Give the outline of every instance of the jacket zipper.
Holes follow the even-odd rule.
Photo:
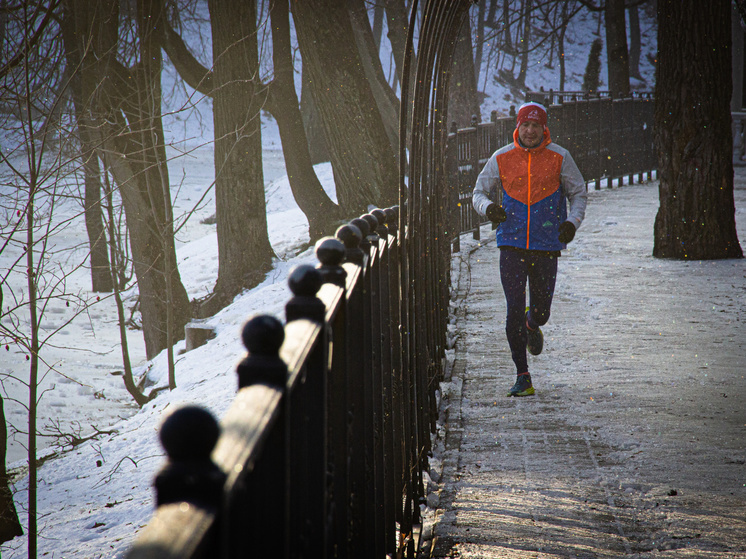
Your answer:
[[[526,245],[526,249],[529,249],[530,232],[531,208],[531,150],[528,153],[528,177],[527,181],[528,189],[528,209],[527,224]]]

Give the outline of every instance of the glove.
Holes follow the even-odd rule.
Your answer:
[[[576,227],[570,221],[566,221],[559,225],[559,241],[566,244],[572,241],[575,235]]]
[[[494,223],[498,224],[503,222],[507,219],[507,215],[504,209],[500,206],[492,202],[486,209],[485,213],[487,218]]]

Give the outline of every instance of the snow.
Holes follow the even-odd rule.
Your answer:
[[[239,335],[243,323],[255,313],[267,313],[282,318],[284,305],[290,294],[285,282],[289,270],[297,264],[316,262],[312,250],[308,248],[307,220],[294,201],[288,183],[277,129],[271,118],[265,115],[262,134],[269,237],[277,257],[272,270],[259,286],[238,296],[232,304],[207,320],[218,335],[205,346],[183,354],[184,341],[176,345],[176,390],[161,392],[157,398],[139,410],[123,387],[121,358],[114,300],[91,291],[87,269],[79,269],[70,274],[68,289],[95,303],[88,312],[65,324],[74,311],[61,303],[51,306],[47,315],[48,327],[62,327],[42,356],[63,374],[49,373],[43,382],[39,426],[58,420],[63,430],[89,436],[95,429],[112,432],[71,448],[47,448],[39,454],[49,457],[39,471],[39,556],[73,558],[120,557],[153,513],[152,479],[165,460],[156,435],[163,413],[183,403],[199,402],[219,418],[230,405],[236,387],[235,366],[244,354]],[[195,109],[187,116],[174,112],[166,122],[174,143],[168,168],[173,186],[175,215],[182,216],[196,206],[195,212],[176,236],[179,273],[191,298],[201,297],[209,293],[217,277],[217,243],[215,227],[201,222],[214,213],[212,129],[209,100],[195,99]],[[8,452],[15,501],[22,524],[26,523],[28,494],[23,442],[27,415],[18,401],[26,398],[23,384],[12,380],[29,374],[25,355],[13,349],[4,353],[0,368],[7,420],[11,427]],[[567,89],[579,89],[596,22],[595,15],[580,15],[567,35]],[[58,250],[64,250],[64,266],[84,258],[86,237],[79,205],[69,201],[57,216],[71,219],[54,241]],[[129,330],[128,341],[136,376],[147,374],[149,387],[167,385],[165,353],[147,363],[140,332]],[[505,114],[510,104],[516,104],[506,88],[494,84],[485,63],[479,83],[487,88],[481,114],[488,115],[494,108]],[[542,60],[534,60],[528,74],[528,85],[533,89],[558,89],[558,68],[548,69]],[[642,30],[645,44],[641,69],[651,85],[653,72],[644,53],[654,52],[655,30],[649,25]],[[4,558],[26,557],[26,538],[20,537],[0,547]],[[332,169],[328,163],[315,166],[318,177],[330,196],[335,199]],[[0,254],[0,268],[5,269],[16,254],[9,250]],[[128,309],[134,302],[135,291],[126,293]],[[461,391],[455,384],[443,390]],[[16,276],[14,288],[23,289]],[[47,438],[41,446],[54,442]]]

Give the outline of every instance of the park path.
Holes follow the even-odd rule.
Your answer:
[[[585,223],[562,256],[552,316],[544,328],[545,348],[541,356],[528,358],[537,396],[511,399],[505,396],[515,377],[504,332],[504,301],[497,274],[499,253],[489,226],[482,227],[482,241],[465,240],[454,266],[456,353],[443,384],[440,427],[434,455],[425,527],[430,557],[469,558],[610,558],[615,557],[746,558],[746,260],[686,262],[653,259],[653,224],[658,206],[657,181],[591,192]],[[743,247],[746,236],[746,171],[736,171],[737,223]]]

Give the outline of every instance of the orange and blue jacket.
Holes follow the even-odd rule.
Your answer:
[[[479,214],[484,216],[487,208],[493,202],[503,206],[508,218],[496,229],[497,246],[506,246],[529,250],[558,251],[567,247],[558,240],[559,226],[563,221],[571,221],[578,229],[584,217],[587,200],[586,184],[577,166],[568,151],[551,141],[549,130],[545,127],[543,141],[538,147],[526,148],[520,145],[517,128],[514,134],[514,142],[498,150],[489,158],[477,179],[472,198],[473,206]],[[568,214],[567,201],[571,204]]]

